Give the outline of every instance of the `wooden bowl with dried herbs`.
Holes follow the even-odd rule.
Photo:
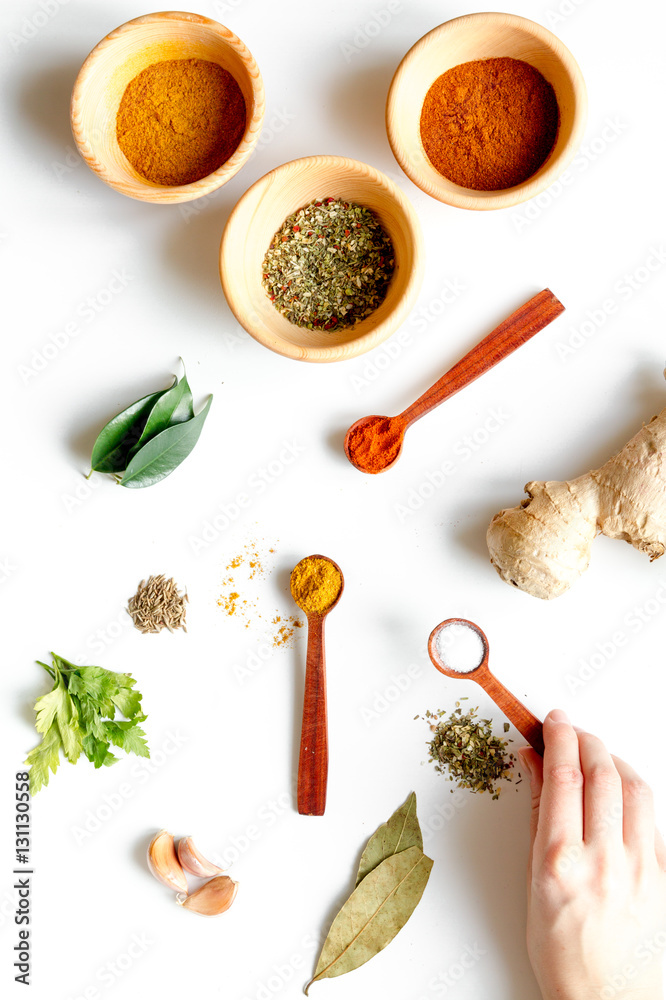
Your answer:
[[[250,157],[261,131],[265,105],[263,83],[257,64],[243,42],[226,27],[203,16],[177,11],[151,13],[123,24],[99,42],[86,59],[75,82],[71,103],[71,123],[74,139],[85,162],[107,184],[129,197],[153,203],[179,203],[209,194],[232,178]]]
[[[220,277],[227,301],[238,322],[260,343],[283,356],[310,362],[333,362],[358,356],[386,340],[405,320],[414,303],[423,278],[424,251],[420,223],[407,197],[383,174],[362,162],[335,156],[314,156],[288,162],[262,177],[241,197],[226,225],[220,246]]]
[[[572,54],[551,31],[527,18],[498,12],[468,14],[443,23],[421,38],[404,57],[393,78],[387,99],[386,124],[391,149],[403,170],[418,187],[436,199],[458,208],[482,210],[505,208],[526,201],[551,185],[563,172],[578,148],[587,120],[587,94],[582,74]]]

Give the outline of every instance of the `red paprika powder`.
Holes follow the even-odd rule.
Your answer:
[[[537,171],[548,157],[555,143],[559,124],[559,109],[553,88],[538,70],[522,60],[504,57],[466,62],[450,69],[435,80],[426,95],[421,112],[420,132],[424,150],[432,164],[443,176],[462,187],[488,191],[501,190],[520,184]]]

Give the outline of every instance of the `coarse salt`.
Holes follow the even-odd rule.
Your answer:
[[[435,644],[437,653],[442,663],[448,668],[457,672],[466,673],[471,671],[478,667],[484,657],[484,644],[478,633],[470,627],[462,624],[455,623],[446,626],[439,631],[436,637]]]

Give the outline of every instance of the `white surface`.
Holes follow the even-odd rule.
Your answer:
[[[14,2],[2,4],[2,159],[6,192],[2,239],[5,372],[5,514],[2,540],[5,670],[1,901],[2,977],[12,997],[25,994],[11,981],[13,828],[9,816],[14,773],[35,740],[32,703],[47,687],[35,662],[50,650],[135,674],[144,696],[153,764],[129,759],[104,772],[66,764],[33,802],[33,998],[187,996],[241,1000],[297,998],[316,961],[317,940],[350,888],[360,852],[370,834],[414,788],[433,873],[420,907],[392,945],[358,972],[314,986],[312,997],[435,1000],[466,947],[484,952],[449,996],[498,1000],[532,1000],[538,995],[523,946],[528,800],[526,782],[492,802],[486,797],[457,797],[424,761],[427,730],[414,716],[467,696],[502,723],[480,690],[440,676],[426,658],[426,639],[436,623],[454,615],[477,621],[489,637],[493,671],[540,716],[557,704],[632,761],[655,786],[661,827],[666,824],[661,735],[666,568],[618,542],[598,539],[590,569],[569,595],[541,604],[505,586],[488,564],[484,535],[491,514],[520,500],[528,479],[566,478],[601,463],[666,403],[664,380],[663,10],[656,4],[593,0],[513,3],[511,10],[550,25],[578,58],[589,87],[590,117],[584,145],[564,184],[511,211],[477,214],[450,209],[421,194],[399,171],[384,136],[383,105],[392,73],[411,43],[444,19],[487,6],[405,1],[381,30],[363,28],[387,2],[204,1],[195,9],[230,25],[249,46],[263,71],[267,95],[266,136],[249,165],[215,196],[182,208],[139,204],[108,189],[76,158],[68,126],[68,94],[83,57],[109,29],[147,10],[129,0]],[[429,262],[419,304],[400,334],[371,354],[344,364],[312,367],[280,358],[256,344],[234,323],[219,287],[216,250],[229,210],[251,182],[287,159],[318,152],[350,155],[386,171],[412,199],[424,224]],[[216,604],[226,564],[250,540],[276,549],[268,578],[239,587],[265,611],[291,612],[288,571],[310,551],[331,555],[344,570],[345,595],[327,625],[331,762],[325,818],[298,817],[293,805],[306,641],[264,657],[265,628],[225,616]],[[182,354],[198,402],[212,391],[216,398],[198,446],[185,465],[160,486],[133,493],[102,477],[84,480],[91,443],[103,423],[131,400],[166,383]],[[520,351],[411,429],[397,468],[376,478],[358,474],[342,453],[343,432],[359,415],[400,411],[515,307],[546,285],[567,305],[567,313]],[[232,858],[241,889],[230,913],[208,921],[181,911],[143,863],[147,840],[161,826],[195,836],[202,851]],[[189,634],[144,636],[130,628],[122,607],[142,577],[164,571],[190,590]],[[243,492],[250,506],[196,552],[192,543]],[[32,378],[20,374],[72,322],[79,332]],[[97,812],[105,818],[90,836],[79,833]],[[128,960],[134,934],[151,943]],[[448,461],[456,471],[445,479],[437,470]],[[411,511],[419,490],[432,494]]]

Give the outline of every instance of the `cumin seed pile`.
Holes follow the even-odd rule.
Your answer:
[[[181,595],[173,578],[166,579],[162,573],[158,576],[150,576],[147,581],[141,580],[136,593],[129,601],[127,608],[136,628],[143,633],[158,633],[165,627],[171,632],[180,627],[187,633],[185,622],[186,614],[185,604],[189,599],[186,592]]]

